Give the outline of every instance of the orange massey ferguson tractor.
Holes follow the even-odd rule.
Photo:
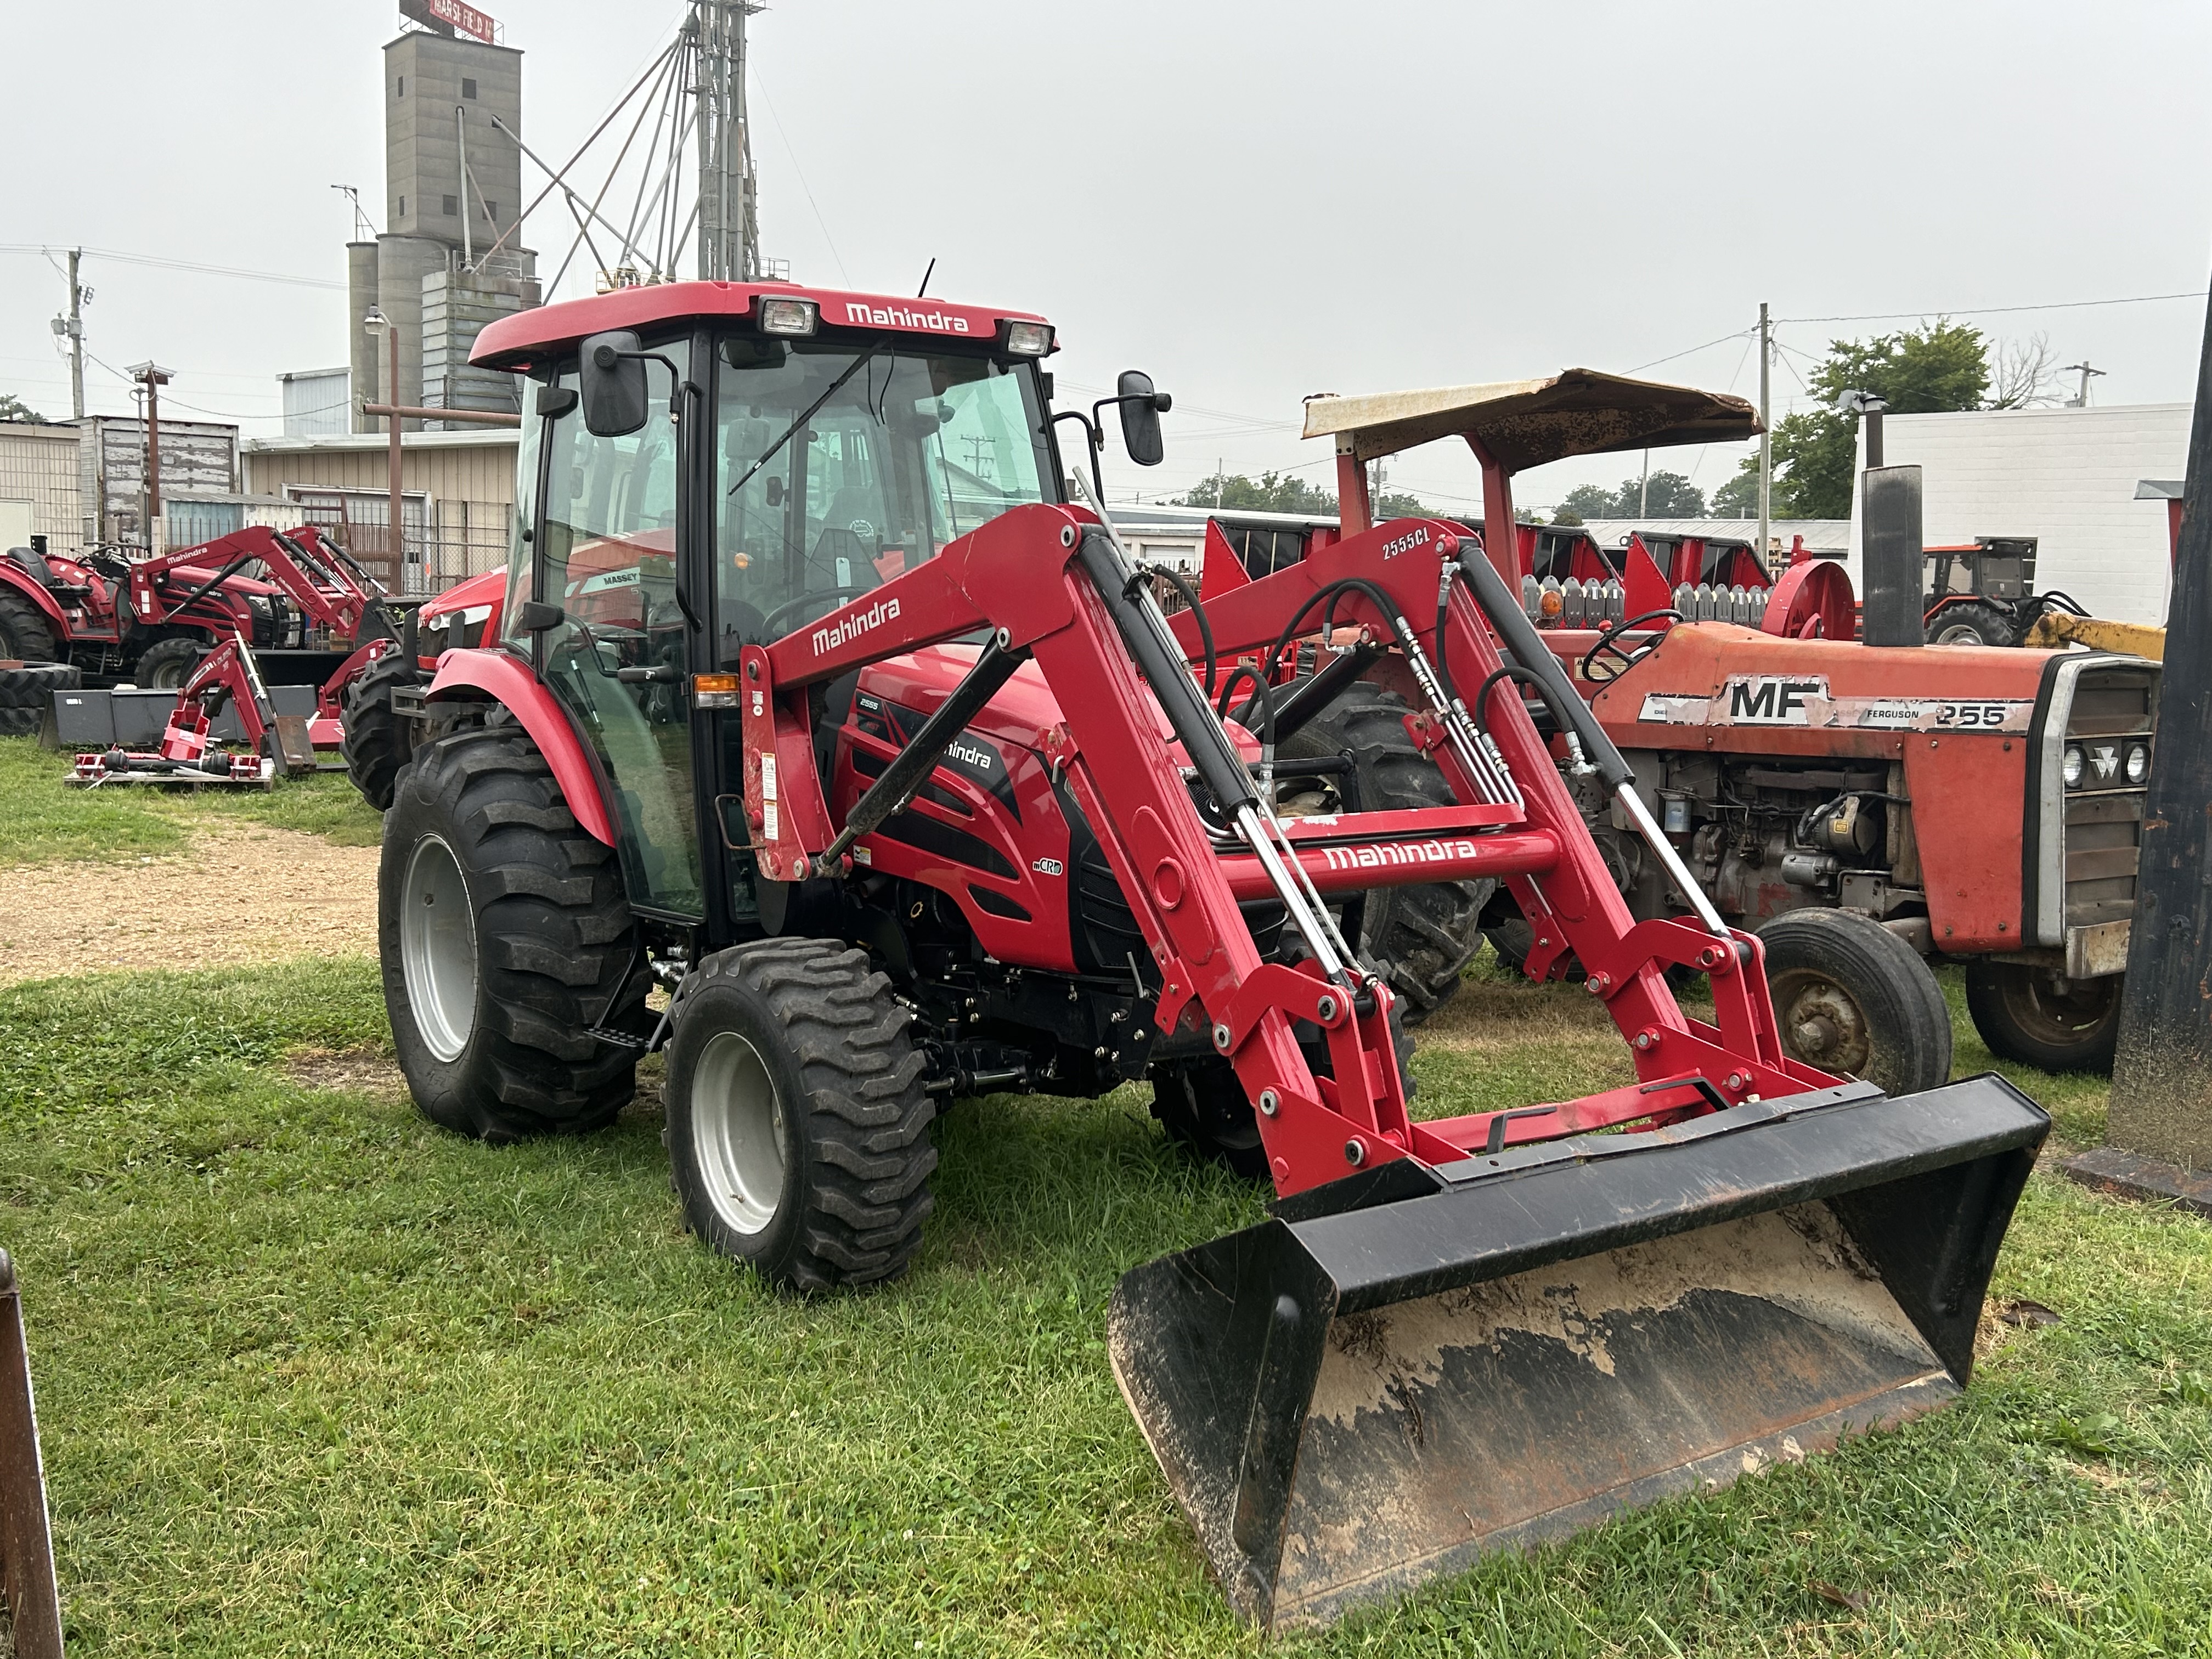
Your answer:
[[[1445,799],[1285,817],[1274,803],[1342,780],[1333,757],[1269,758],[1266,734],[1222,718],[1110,523],[1062,497],[1061,423],[1079,427],[1095,469],[1106,408],[1139,463],[1159,459],[1161,395],[1139,374],[1089,410],[1050,411],[1051,325],[1023,313],[769,285],[679,283],[543,307],[487,327],[475,360],[530,377],[517,538],[497,633],[438,654],[385,823],[379,921],[387,1008],[413,1098],[433,1121],[490,1139],[594,1130],[628,1103],[639,1057],[665,1046],[666,1139],[684,1215],[710,1245],[799,1292],[882,1283],[907,1269],[931,1209],[932,1120],[960,1097],[1018,1091],[1082,1097],[1145,1084],[1180,1139],[1273,1184],[1271,1219],[1127,1273],[1111,1297],[1107,1343],[1116,1378],[1231,1601],[1263,1624],[1316,1619],[1463,1561],[1940,1404],[1966,1381],[1985,1279],[2048,1119],[1997,1079],[1898,1098],[1790,1060],[1773,1025],[1758,942],[1716,915],[1634,920],[1522,701],[1492,698],[1484,729],[1437,681],[1485,684],[1504,668],[1549,688],[1589,774],[1675,869],[1624,762],[1492,567],[1454,526],[1426,520],[1364,528],[1297,567],[1311,587],[1231,593],[1211,625],[1231,650],[1295,633],[1321,607],[1386,637],[1419,690],[1400,733],[1435,758]],[[1562,931],[1620,1030],[1638,1080],[1588,1097],[1420,1118],[1408,1110],[1395,995],[1349,941],[1343,912],[1371,890],[1435,880],[1498,880]],[[1713,1018],[1683,1012],[1669,972],[1710,982]]]
[[[1502,575],[1517,581],[1542,643],[1650,791],[1672,858],[1657,855],[1638,826],[1587,778],[1569,780],[1613,884],[1638,917],[1679,915],[1705,903],[1762,937],[1785,1050],[1797,1060],[1909,1091],[1941,1083],[1951,1071],[1950,1023],[1930,964],[1963,960],[1971,1016],[1994,1052],[2050,1071],[2111,1068],[2157,702],[2158,665],[2122,653],[1856,644],[1852,587],[1840,565],[1811,558],[1793,562],[1770,590],[1734,581],[1738,566],[1692,589],[1641,548],[1598,550],[1578,532],[1491,526]],[[1309,401],[1306,431],[1336,441],[1347,531],[1364,523],[1364,462],[1437,437],[1460,437],[1480,453],[1540,458],[1516,432],[1532,410],[1561,400],[1609,401],[1617,422],[1687,393],[1577,369],[1554,380]],[[1498,954],[1540,979],[1583,971],[1567,941],[1500,892],[1484,919]],[[1715,398],[1708,417],[1650,443],[1741,439],[1758,430],[1748,404]],[[1917,545],[1898,584],[1918,591]]]

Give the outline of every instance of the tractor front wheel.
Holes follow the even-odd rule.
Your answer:
[[[412,756],[410,724],[392,709],[392,693],[398,688],[416,684],[423,677],[404,652],[395,647],[368,664],[347,688],[343,697],[342,750],[349,779],[368,804],[380,812],[391,808],[398,773]]]
[[[2123,975],[2074,981],[2052,969],[1977,958],[1966,969],[1966,1006],[1978,1032],[1994,1054],[2051,1073],[2081,1072],[2111,1075],[2121,1017]]]
[[[1949,1080],[1954,1039],[1947,1006],[1931,970],[1903,939],[1868,916],[1850,911],[1809,908],[1786,912],[1759,929],[1781,1043],[1790,1057],[1814,1067],[1873,1081],[1893,1097],[1935,1088]]]
[[[890,1279],[906,1270],[933,1203],[927,1182],[938,1160],[928,1133],[935,1107],[922,1086],[924,1060],[906,1036],[909,1016],[863,951],[831,939],[775,939],[731,948],[706,959],[677,999],[665,1090],[667,1141],[674,1183],[690,1226],[716,1251],[749,1263],[777,1286],[806,1293]]]
[[[611,1035],[644,1036],[648,979],[613,852],[580,829],[538,748],[512,724],[459,732],[424,748],[401,777],[385,828],[379,882],[379,934],[384,988],[399,1063],[418,1109],[439,1126],[495,1142],[594,1130],[611,1121],[633,1095],[637,1050]]]

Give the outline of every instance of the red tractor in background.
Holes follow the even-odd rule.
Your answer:
[[[1193,606],[1182,639],[1099,507],[1064,500],[1060,424],[1079,424],[1095,470],[1107,408],[1139,465],[1159,460],[1161,394],[1133,371],[1089,411],[1051,410],[1052,325],[1024,313],[762,283],[662,284],[517,313],[483,330],[473,361],[528,376],[517,547],[497,633],[439,653],[428,684],[393,689],[413,727],[383,831],[379,940],[397,1053],[417,1107],[436,1124],[490,1139],[596,1130],[630,1101],[639,1058],[665,1047],[665,1133],[682,1212],[702,1240],[795,1292],[880,1284],[908,1268],[931,1210],[932,1121],[963,1098],[1013,1091],[1085,1097],[1146,1084],[1171,1135],[1275,1189],[1269,1220],[1127,1273],[1107,1316],[1109,1363],[1230,1600],[1263,1625],[1315,1620],[1474,1559],[1933,1407],[1965,1382],[1986,1276],[2049,1120],[1996,1078],[1897,1099],[1788,1059],[1765,996],[1760,944],[1711,912],[1639,921],[1629,913],[1569,788],[1587,772],[1677,870],[1625,763],[1496,571],[1447,523],[1364,525],[1279,575]],[[1575,951],[1620,1033],[1638,1081],[1587,1097],[1471,1112],[1409,1111],[1397,996],[1360,958],[1348,912],[1376,890],[1442,880],[1498,881]],[[1353,799],[1356,757],[1286,748],[1372,666],[1415,687],[1395,724],[1445,785],[1434,805]],[[1711,399],[1680,391],[1629,421],[1601,419],[1604,392],[1528,410],[1528,453],[1626,449],[1708,416]],[[1281,695],[1259,669],[1257,730],[1218,711],[1243,681],[1185,659],[1203,636],[1235,657],[1302,639],[1323,623],[1304,684]],[[1520,696],[1482,692],[1533,682],[1559,716],[1567,775]],[[1710,982],[1713,1019],[1684,1013],[1669,974]],[[1285,816],[1277,803],[1334,792],[1336,810]],[[1372,634],[1375,650],[1337,651],[1333,623]]]
[[[1963,961],[1976,1029],[1995,1053],[2051,1071],[2111,1068],[2157,702],[2158,665],[2113,653],[1875,647],[1856,643],[1856,606],[1848,575],[1836,562],[1802,557],[1742,607],[1731,585],[1685,588],[1645,546],[1601,550],[1577,532],[1522,526],[1491,544],[1516,552],[1497,561],[1569,682],[1655,793],[1662,831],[1693,880],[1653,858],[1632,823],[1585,781],[1573,787],[1615,886],[1639,917],[1679,915],[1706,901],[1764,939],[1784,1047],[1798,1060],[1905,1091],[1939,1083],[1951,1070],[1950,1024],[1932,964]],[[1520,418],[1528,385],[1310,400],[1306,429],[1364,462],[1413,442],[1460,436],[1480,452]],[[1582,975],[1559,932],[1535,924],[1501,892],[1483,920],[1497,953],[1539,978]],[[1756,417],[1741,405],[1674,442],[1753,436]],[[1364,471],[1340,467],[1347,532],[1364,521]],[[1573,370],[1552,385],[1611,383],[1625,404],[1656,391]],[[1209,561],[1207,602],[1238,574]]]

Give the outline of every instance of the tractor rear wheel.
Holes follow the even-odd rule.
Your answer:
[[[402,651],[394,648],[370,663],[347,688],[343,698],[342,750],[349,780],[366,801],[379,812],[390,809],[398,774],[412,755],[412,737],[409,722],[396,714],[392,704],[394,690],[419,684],[422,672]]]
[[[399,1062],[418,1109],[439,1126],[495,1142],[594,1130],[609,1122],[632,1097],[638,1049],[593,1031],[643,1036],[648,981],[614,853],[580,829],[538,748],[512,724],[460,731],[424,748],[402,775],[385,828],[379,883],[379,935],[384,988]]]
[[[1759,929],[1782,1047],[1790,1057],[1809,1066],[1872,1081],[1894,1097],[1935,1088],[1949,1079],[1954,1042],[1948,1007],[1931,970],[1903,939],[1868,916],[1850,911],[1808,908],[1787,912]]]
[[[705,959],[676,1004],[664,1097],[672,1178],[690,1228],[718,1252],[748,1262],[775,1285],[807,1293],[880,1281],[904,1272],[933,1204],[927,1183],[938,1159],[928,1133],[936,1109],[921,1085],[925,1060],[906,1036],[910,1017],[864,952],[830,939],[774,939],[734,947]]]
[[[1929,645],[1976,645],[2008,647],[2014,644],[2022,631],[2014,619],[1994,605],[1978,601],[1970,601],[1944,607],[1926,626],[1925,636]]]
[[[11,588],[0,587],[0,659],[27,663],[55,661],[60,653],[47,619],[27,597]]]
[[[1966,987],[1968,1011],[1978,1034],[1995,1054],[2045,1071],[2112,1073],[2122,1009],[2123,975],[2072,981],[2053,969],[1975,958],[1966,965]]]
[[[202,641],[191,638],[174,637],[156,641],[141,653],[132,669],[133,682],[142,690],[181,690],[208,648]]]
[[[1462,972],[1484,941],[1478,921],[1495,884],[1485,881],[1448,881],[1371,890],[1366,894],[1358,950],[1398,994],[1407,1024],[1418,1024],[1457,990]],[[1365,811],[1418,810],[1454,805],[1454,796],[1440,769],[1415,744],[1401,723],[1410,707],[1399,694],[1371,683],[1360,681],[1280,745],[1279,771],[1299,759],[1322,759],[1348,753],[1352,758],[1359,810]]]

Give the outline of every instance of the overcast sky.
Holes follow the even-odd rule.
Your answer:
[[[1831,336],[1873,333],[1944,311],[2007,338],[2046,333],[2060,362],[2093,362],[2100,404],[2190,398],[2206,308],[2201,300],[1985,313],[1980,309],[2202,291],[2212,261],[2212,187],[2205,145],[2212,9],[2200,3],[1485,4],[1460,0],[1061,4],[785,0],[753,21],[755,131],[764,247],[802,281],[910,294],[933,257],[933,295],[1043,311],[1061,326],[1061,398],[1141,365],[1176,397],[1163,468],[1109,473],[1114,493],[1174,491],[1212,472],[1293,466],[1330,483],[1326,446],[1297,437],[1300,397],[1520,377],[1580,364],[1757,394],[1747,334],[1764,299],[1786,320],[1905,312],[1899,320],[1784,321],[1774,386],[1778,416]],[[109,0],[6,9],[11,162],[0,187],[0,388],[66,416],[67,375],[49,328],[65,285],[39,246],[95,248],[341,283],[351,216],[334,182],[382,201],[380,50],[398,20],[376,0],[236,0],[220,7]],[[118,368],[153,356],[179,372],[169,398],[275,434],[278,372],[343,362],[349,319],[342,289],[198,275],[88,256],[89,350]],[[525,50],[525,135],[541,154],[565,155],[670,37],[683,4],[491,0],[509,44]],[[1437,445],[1396,462],[1392,482],[1446,502],[1476,493],[1466,459]],[[1635,471],[1635,456],[1563,464],[1523,481],[1524,502]],[[1663,459],[1711,491],[1735,459],[1718,447]],[[527,227],[550,270],[569,241],[549,210]],[[88,367],[91,410],[129,410],[118,377]]]

